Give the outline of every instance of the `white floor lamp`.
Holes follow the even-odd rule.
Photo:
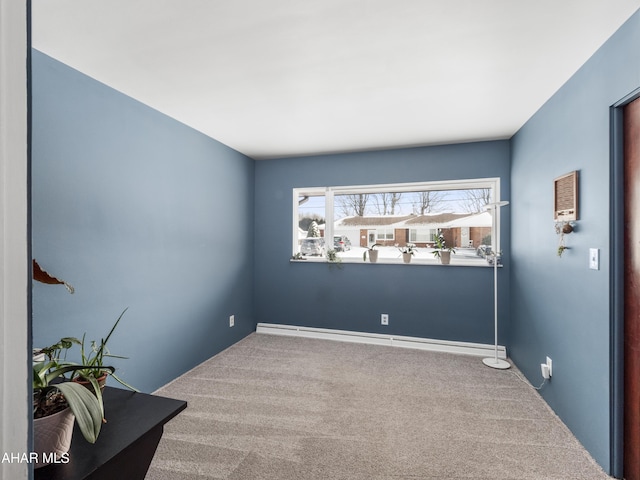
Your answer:
[[[498,290],[497,273],[498,253],[492,248],[494,271],[494,324],[495,352],[493,357],[484,358],[483,363],[487,366],[497,369],[506,369],[510,368],[510,364],[506,361],[498,358]],[[508,200],[499,202],[493,203],[486,205],[487,210],[492,211],[493,218],[496,226],[495,231],[497,236],[499,232],[497,215],[499,206],[500,208],[509,204]],[[494,248],[497,248],[498,243],[495,237],[493,241]]]

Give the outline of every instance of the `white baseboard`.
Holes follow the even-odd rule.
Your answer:
[[[256,333],[265,334],[311,338],[388,346],[417,349],[485,357],[495,357],[495,345],[438,340],[415,337],[401,336],[339,330],[296,326],[279,324],[257,323]],[[498,357],[506,360],[506,347],[498,345]]]

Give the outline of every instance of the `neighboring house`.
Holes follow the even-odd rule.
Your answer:
[[[492,217],[489,211],[463,217],[453,220],[446,225],[442,227],[443,231],[449,231],[453,241],[452,245],[458,247],[470,247],[477,248],[479,245],[491,243],[492,224]],[[445,232],[445,241],[449,242]]]
[[[358,245],[362,247],[368,247],[375,243],[383,245],[406,244],[408,241],[401,225],[405,221],[416,216],[412,215],[392,216],[388,215],[386,216],[356,216],[346,217],[336,221],[334,225],[334,233],[337,235],[343,235],[347,236],[353,245]]]
[[[482,239],[491,234],[492,219],[488,211],[479,214],[457,213],[446,212],[423,215],[377,216],[358,216],[346,217],[335,222],[334,231],[336,235],[344,235],[348,237],[352,244],[367,247],[375,243],[387,246],[399,245],[403,246],[409,243],[413,243],[420,247],[432,247],[438,231],[442,231],[447,244],[456,247],[476,247],[482,243]]]

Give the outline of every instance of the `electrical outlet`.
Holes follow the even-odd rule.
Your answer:
[[[551,377],[553,373],[552,363],[552,359],[551,358],[547,356],[546,359],[546,364],[548,367],[549,373],[549,377]]]
[[[234,327],[235,321],[235,317],[236,316],[232,315],[229,318],[229,327]]]
[[[549,369],[548,365],[544,363],[540,364],[541,369],[541,373],[544,379],[547,380],[550,378]]]
[[[388,325],[389,321],[389,315],[387,314],[381,314],[381,324],[384,325]]]

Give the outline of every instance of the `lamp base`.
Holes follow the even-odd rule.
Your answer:
[[[486,366],[497,369],[508,369],[512,366],[509,363],[503,360],[494,358],[495,357],[491,357],[489,358],[485,358],[484,357],[483,362]]]

